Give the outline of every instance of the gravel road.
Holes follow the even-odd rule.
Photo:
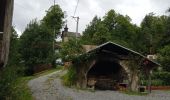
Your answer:
[[[61,83],[60,76],[66,71],[59,71],[46,75],[42,76],[35,79],[31,80],[28,82],[28,86],[29,86],[32,92],[33,96],[36,100],[170,100],[170,92],[160,91],[153,91],[150,95],[144,96],[134,96],[120,93],[116,91],[108,91],[110,90],[105,91],[101,91],[97,90],[93,92],[86,90],[80,90],[68,88],[62,85]]]

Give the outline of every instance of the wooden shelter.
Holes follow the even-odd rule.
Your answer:
[[[9,51],[10,38],[11,32],[12,20],[13,10],[13,6],[14,0],[0,0],[0,68],[6,65],[7,63]]]
[[[148,59],[144,56],[139,53],[112,42],[107,42],[91,50],[84,54],[80,55],[79,60],[80,61],[73,61],[73,65],[76,69],[77,75],[78,77],[76,82],[77,86],[82,87],[80,88],[94,87],[98,89],[107,89],[116,90],[120,88],[120,85],[124,86],[128,85],[129,89],[133,91],[137,91],[138,89],[139,83],[138,85],[139,79],[139,73],[146,74],[149,78],[150,72],[151,70],[157,66],[159,66],[159,64],[155,62]]]

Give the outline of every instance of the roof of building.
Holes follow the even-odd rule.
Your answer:
[[[80,33],[72,32],[64,32],[64,36],[69,37],[80,37],[82,35]]]
[[[149,59],[143,55],[135,51],[120,45],[112,42],[107,42],[103,44],[98,46],[95,48],[87,52],[87,53],[96,52],[94,51],[108,52],[118,55],[125,56],[129,56],[129,54],[135,55],[140,57],[150,62],[156,66],[160,66],[160,64],[156,62]]]

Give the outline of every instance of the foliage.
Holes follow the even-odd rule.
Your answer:
[[[128,15],[124,16],[115,12],[114,10],[110,10],[103,18],[103,20],[102,20],[98,17],[96,15],[87,27],[83,33],[82,41],[86,43],[91,44],[99,45],[108,41],[112,41],[116,43],[120,44],[127,47],[134,48],[135,48],[134,44],[133,44],[137,36],[136,37],[136,33],[138,30],[137,26],[130,23],[131,20],[130,19]]]
[[[19,50],[19,39],[17,33],[13,27],[12,28],[12,32],[10,42],[10,51],[9,49],[10,53],[9,51],[9,57],[8,66],[10,66],[19,65],[20,59],[21,61],[20,57],[20,53],[18,52]]]
[[[71,86],[75,85],[76,79],[77,79],[76,68],[74,66],[70,66],[67,73],[63,76],[62,75],[63,83],[67,86]]]
[[[12,99],[14,95],[13,94],[13,89],[12,91],[13,86],[12,85],[13,83],[16,79],[17,78],[22,75],[23,75],[23,68],[21,64],[20,63],[20,54],[18,52],[18,43],[19,43],[16,31],[15,32],[14,28],[12,28],[12,31],[10,44],[9,57],[8,63],[6,67],[1,69],[0,74],[0,98],[1,100]]]
[[[161,49],[159,55],[160,53],[159,60],[162,66],[164,71],[166,71],[170,72],[170,51],[169,53],[170,49],[170,45],[169,45],[165,46],[165,47]]]
[[[170,76],[170,72],[155,72],[154,74],[153,72],[152,79],[155,80],[161,80],[162,81],[162,85],[170,85],[170,79],[169,81]]]
[[[8,65],[6,68],[1,71],[0,76],[0,99],[2,100],[11,99],[12,98],[12,94],[13,90],[12,92],[12,86],[11,85],[13,81],[16,81],[14,80],[18,77],[16,69],[12,66],[9,67]]]
[[[145,16],[145,17],[141,23],[141,29],[142,29],[141,31],[143,35],[143,39],[144,39],[143,41],[145,45],[146,50],[144,51],[149,54],[149,53],[153,53],[152,54],[157,52],[159,47],[161,47],[161,40],[162,40],[165,33],[165,28],[167,17],[168,16],[155,16],[155,14],[153,13],[149,13],[149,14]]]
[[[30,80],[34,77],[19,77],[21,78],[17,78],[12,84],[12,88],[11,86],[12,92],[12,99],[10,100],[34,100],[32,96],[31,91],[28,86],[27,84],[29,80]]]
[[[65,61],[70,61],[78,56],[84,52],[84,50],[82,46],[80,41],[77,39],[73,38],[69,40],[69,41],[62,44],[62,49],[60,51],[62,60]]]
[[[36,20],[37,19],[31,21],[27,26],[20,38],[20,50],[19,50],[21,55],[22,61],[25,65],[27,70],[26,71],[27,74],[32,74],[33,72],[33,68],[38,65],[47,64],[51,64],[55,67],[54,63],[56,59],[56,56],[54,46],[56,36],[59,35],[60,30],[63,24],[63,19],[64,15],[59,5],[54,5],[56,6],[51,6],[44,17],[40,22]]]
[[[166,16],[165,24],[164,28],[165,26],[165,33],[162,39],[161,40],[161,44],[162,46],[169,45],[170,43],[170,37],[169,39],[170,33],[170,16],[168,16],[167,18]]]
[[[102,44],[108,41],[110,36],[110,34],[108,30],[104,25],[105,24],[101,23],[96,26],[97,28],[97,29],[93,36],[93,42],[98,45],[101,44]]]
[[[55,6],[52,6],[46,11],[46,13],[47,11],[46,16],[44,16],[44,17],[41,22],[42,22],[42,24],[46,26],[46,30],[47,29],[52,33],[54,33],[54,29],[55,31],[55,35],[58,35],[60,31],[60,29],[61,29],[63,24],[63,20],[62,20],[64,17],[64,12],[63,14],[62,10],[59,5],[53,5]]]
[[[33,72],[33,67],[34,67],[39,64],[50,64],[52,62],[53,58],[53,53],[52,44],[53,38],[52,34],[51,34],[46,31],[46,27],[39,25],[37,21],[35,20],[33,20],[27,27],[23,34],[21,35],[20,40],[20,51],[22,59],[25,65],[28,69],[29,72],[27,73],[32,74]]]
[[[101,19],[96,16],[95,16],[92,21],[91,21],[89,25],[87,25],[87,27],[83,33],[83,38],[82,36],[83,44],[95,44],[95,42],[93,40],[95,34],[98,28],[98,24],[101,23]]]

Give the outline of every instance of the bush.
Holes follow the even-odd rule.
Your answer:
[[[69,87],[75,84],[77,78],[76,74],[76,70],[75,67],[71,66],[69,67],[71,68],[69,68],[67,73],[62,77],[64,85],[69,86]]]
[[[1,71],[0,78],[0,100],[12,99],[12,84],[16,79],[18,77],[17,72],[15,67],[7,67]]]
[[[164,81],[162,80],[152,80],[151,84],[153,85],[151,86],[165,86],[166,85]]]
[[[151,83],[152,86],[165,86],[165,82],[161,80],[152,80]],[[143,80],[143,84],[140,85],[147,86],[148,86],[148,80]]]
[[[170,85],[170,72],[155,72],[154,74],[153,72],[152,79],[155,80],[161,80],[162,81],[162,85]]]
[[[152,86],[169,86],[170,84],[170,79],[169,81],[170,77],[170,72],[154,72],[151,77],[152,81],[152,83],[151,81]],[[148,85],[148,80],[143,80],[143,84],[141,85]]]

